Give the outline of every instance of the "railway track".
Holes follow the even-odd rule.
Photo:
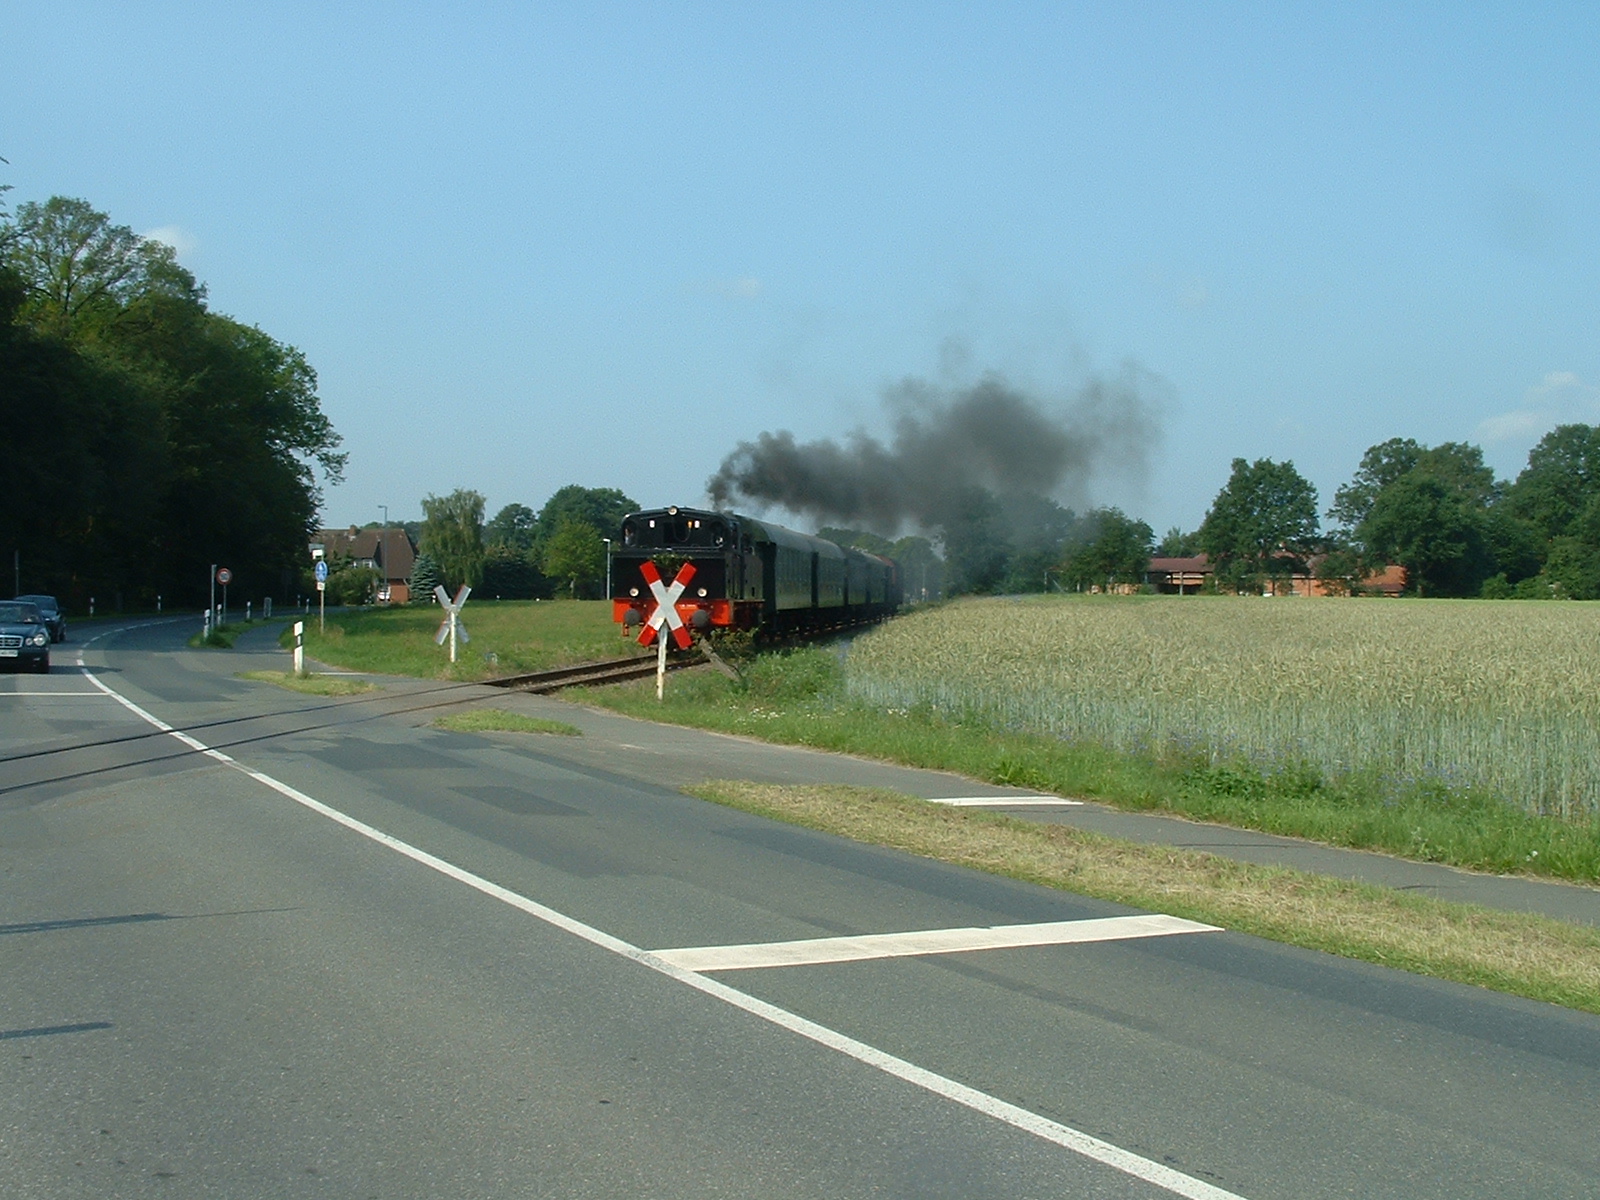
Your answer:
[[[622,658],[488,680],[484,681],[487,685],[545,695],[569,687],[620,682],[648,677],[656,674],[657,666],[655,655],[645,658]],[[702,659],[669,657],[666,665],[669,671],[697,665]]]

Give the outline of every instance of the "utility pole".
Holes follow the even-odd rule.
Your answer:
[[[382,591],[392,604],[392,596],[389,583],[387,553],[387,547],[388,505],[378,505],[382,513],[382,527],[380,533],[380,563],[382,574]]]

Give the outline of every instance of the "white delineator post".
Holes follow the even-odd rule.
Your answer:
[[[471,591],[470,586],[462,585],[453,602],[441,584],[435,587],[435,597],[447,614],[435,637],[436,644],[443,645],[447,639],[450,645],[450,661],[454,664],[457,660],[457,638],[463,644],[470,643],[470,638],[464,625],[460,620],[459,614]]]
[[[673,637],[681,649],[689,649],[693,641],[676,607],[676,603],[696,573],[693,563],[685,563],[670,586],[664,584],[653,561],[648,560],[641,565],[641,572],[648,585],[655,602],[638,640],[640,644],[648,646],[653,638],[658,641],[658,660],[657,685],[658,701],[664,699],[664,684],[667,651],[666,638],[661,632],[663,625],[670,629]]]
[[[293,672],[297,677],[304,674],[303,638],[304,634],[304,621],[294,622],[293,629],[294,638],[293,661]]]

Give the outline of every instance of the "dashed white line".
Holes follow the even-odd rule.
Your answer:
[[[637,947],[424,851],[323,803],[285,783],[249,767],[158,719],[89,674],[79,653],[77,665],[95,686],[157,728],[190,748],[232,768],[314,812],[416,862],[603,949],[629,959],[711,997],[917,1087],[1188,1200],[1240,1200],[1244,1198],[1172,1168],[928,1070]]]
[[[927,802],[959,807],[1026,807],[1081,806],[1083,801],[1050,796],[1026,796],[1022,797],[1000,796],[984,796],[980,797],[930,797]]]
[[[686,969],[701,972],[834,963],[1000,949],[1084,943],[1220,931],[1214,927],[1163,914],[1142,914],[1129,916],[990,927],[956,928],[798,940],[774,943],[696,947],[654,951],[655,956]]]

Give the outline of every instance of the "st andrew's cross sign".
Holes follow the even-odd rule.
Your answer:
[[[658,635],[664,623],[669,630],[680,649],[689,649],[692,644],[691,635],[675,606],[697,571],[692,563],[684,563],[670,586],[664,584],[654,563],[647,560],[641,566],[641,572],[649,587],[655,603],[646,620],[638,640],[640,644],[648,646]]]

